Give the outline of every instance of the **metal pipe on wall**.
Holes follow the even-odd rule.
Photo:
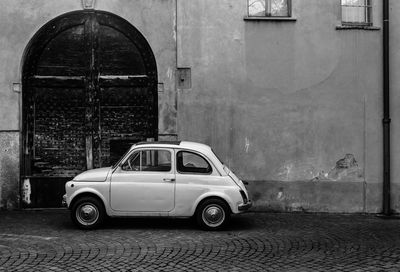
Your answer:
[[[390,108],[389,69],[389,0],[383,0],[383,121],[382,119],[383,125],[383,215],[391,215],[390,184],[390,121],[391,123],[390,114]]]

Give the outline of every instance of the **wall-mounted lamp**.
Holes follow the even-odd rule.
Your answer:
[[[95,2],[97,1],[93,0],[82,0],[82,5],[83,9],[94,9],[95,5]]]

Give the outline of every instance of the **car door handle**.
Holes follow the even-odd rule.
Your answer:
[[[168,182],[173,182],[176,180],[173,178],[164,178],[163,181]]]

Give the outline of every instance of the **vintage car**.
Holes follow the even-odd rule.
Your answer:
[[[250,208],[252,204],[243,182],[220,161],[209,146],[199,143],[183,141],[179,142],[144,142],[133,145],[127,152],[115,165],[111,167],[88,170],[78,175],[65,185],[66,193],[63,198],[63,202],[71,211],[71,219],[79,228],[90,229],[98,227],[104,220],[106,216],[113,217],[145,217],[149,216],[158,217],[162,216],[171,217],[194,217],[199,225],[205,230],[217,230],[223,228],[228,222],[232,213],[240,213]]]

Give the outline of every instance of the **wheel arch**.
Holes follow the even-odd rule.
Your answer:
[[[207,195],[203,196],[197,200],[195,206],[194,204],[193,215],[195,215],[196,214],[199,206],[206,201],[210,199],[217,199],[222,201],[226,204],[229,209],[229,211],[232,215],[233,211],[230,201],[227,200],[226,197],[225,197],[221,195],[217,195],[213,194],[215,195]]]
[[[93,191],[84,191],[80,192],[77,192],[72,198],[69,206],[67,208],[71,210],[73,206],[80,198],[85,197],[93,197],[100,201],[101,204],[103,205],[104,211],[107,211],[105,203],[105,199],[99,194]]]

